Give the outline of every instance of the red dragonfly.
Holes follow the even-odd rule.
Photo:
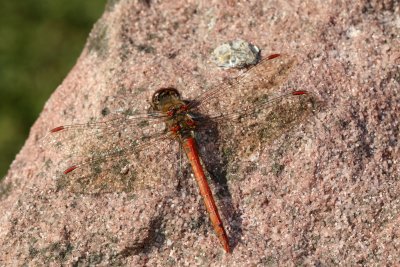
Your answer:
[[[272,94],[271,90],[284,82],[295,62],[294,58],[278,54],[273,54],[262,60],[259,64],[248,69],[238,76],[207,91],[194,100],[190,101],[182,100],[180,93],[176,88],[169,87],[159,89],[153,94],[150,111],[144,114],[129,116],[119,116],[100,122],[59,126],[51,130],[45,140],[45,144],[51,144],[62,151],[64,159],[76,161],[65,168],[58,182],[58,188],[66,187],[73,191],[83,193],[119,191],[129,191],[159,182],[168,167],[158,163],[142,166],[141,160],[157,161],[157,155],[152,154],[150,147],[160,146],[160,151],[168,150],[170,141],[177,140],[184,151],[190,163],[207,211],[216,234],[223,248],[227,253],[231,252],[229,241],[210,188],[200,159],[194,132],[208,131],[212,122],[224,126],[239,125],[243,122],[251,122],[250,127],[256,127],[261,125],[259,115],[280,104],[288,106],[301,103],[304,95],[308,95],[308,91],[292,90],[282,93]],[[228,95],[231,90],[240,90],[240,95],[236,98]],[[296,113],[301,113],[304,109],[298,109]],[[161,148],[163,142],[168,145]]]

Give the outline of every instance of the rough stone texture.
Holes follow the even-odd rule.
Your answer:
[[[398,1],[230,1],[149,1],[109,0],[104,14],[94,26],[85,48],[75,66],[47,103],[23,149],[17,156],[1,186],[0,223],[0,266],[76,265],[185,266],[201,265],[208,266],[358,265],[379,266],[399,264],[400,236],[399,118],[400,110],[400,9]],[[251,42],[261,48],[264,56],[276,52],[296,55],[300,64],[288,84],[300,90],[311,90],[319,104],[313,113],[290,129],[283,130],[270,141],[257,143],[257,149],[238,160],[234,157],[255,140],[233,133],[234,140],[244,139],[224,162],[230,167],[235,162],[236,173],[228,170],[221,183],[212,183],[213,190],[224,189],[217,197],[233,250],[230,255],[223,252],[210,225],[194,181],[186,169],[181,186],[174,175],[166,174],[166,180],[154,190],[97,194],[79,194],[57,189],[55,171],[62,155],[39,148],[39,140],[48,129],[61,124],[82,122],[101,118],[110,111],[121,109],[145,110],[152,92],[161,86],[175,85],[189,98],[197,96],[226,73],[209,64],[210,52],[221,43],[239,38]],[[162,163],[163,151],[157,150]],[[166,168],[173,169],[175,164],[171,163]],[[156,162],[142,162],[146,166]]]

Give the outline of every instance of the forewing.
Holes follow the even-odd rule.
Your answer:
[[[225,80],[200,96],[196,100],[189,104],[193,108],[194,112],[210,117],[216,117],[228,114],[238,114],[251,109],[258,105],[262,105],[270,99],[277,97],[284,93],[271,90],[284,83],[293,66],[296,64],[296,58],[283,54],[276,54],[263,59],[259,64],[248,69],[237,77]]]
[[[84,156],[86,157],[93,154],[109,151],[113,148],[126,147],[139,144],[143,140],[149,137],[162,133],[164,126],[162,118],[147,116],[137,116],[133,117],[125,116],[117,116],[100,122],[92,122],[81,124],[65,125],[56,127],[49,131],[41,141],[41,146],[45,149],[52,149],[62,154],[67,158]]]

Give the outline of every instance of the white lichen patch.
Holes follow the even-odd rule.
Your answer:
[[[211,56],[211,60],[220,67],[225,68],[242,68],[251,65],[255,65],[259,61],[260,57],[260,49],[256,46],[245,41],[238,39],[240,40],[234,40],[223,44],[214,49]]]

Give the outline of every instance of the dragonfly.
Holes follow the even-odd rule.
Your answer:
[[[289,89],[287,92],[271,93],[272,89],[284,83],[296,62],[296,58],[281,54],[273,54],[261,60],[257,65],[250,67],[237,76],[221,83],[206,91],[193,100],[184,100],[176,87],[166,87],[156,90],[152,96],[149,110],[143,113],[112,117],[102,121],[58,126],[50,130],[44,139],[44,143],[53,147],[61,153],[63,160],[60,164],[66,164],[58,182],[58,187],[81,193],[98,192],[129,191],[151,187],[159,183],[164,173],[174,168],[157,163],[160,154],[171,152],[171,142],[179,143],[189,162],[214,230],[225,252],[232,253],[229,239],[211,190],[199,151],[196,133],[209,131],[211,126],[216,124],[224,130],[228,127],[251,121],[250,126],[261,125],[259,115],[267,110],[273,110],[275,106],[301,103],[303,98],[310,95],[310,91]],[[236,96],[229,93],[235,90],[240,93]],[[159,151],[154,154],[154,147],[159,147]],[[144,160],[152,162],[143,166]]]

